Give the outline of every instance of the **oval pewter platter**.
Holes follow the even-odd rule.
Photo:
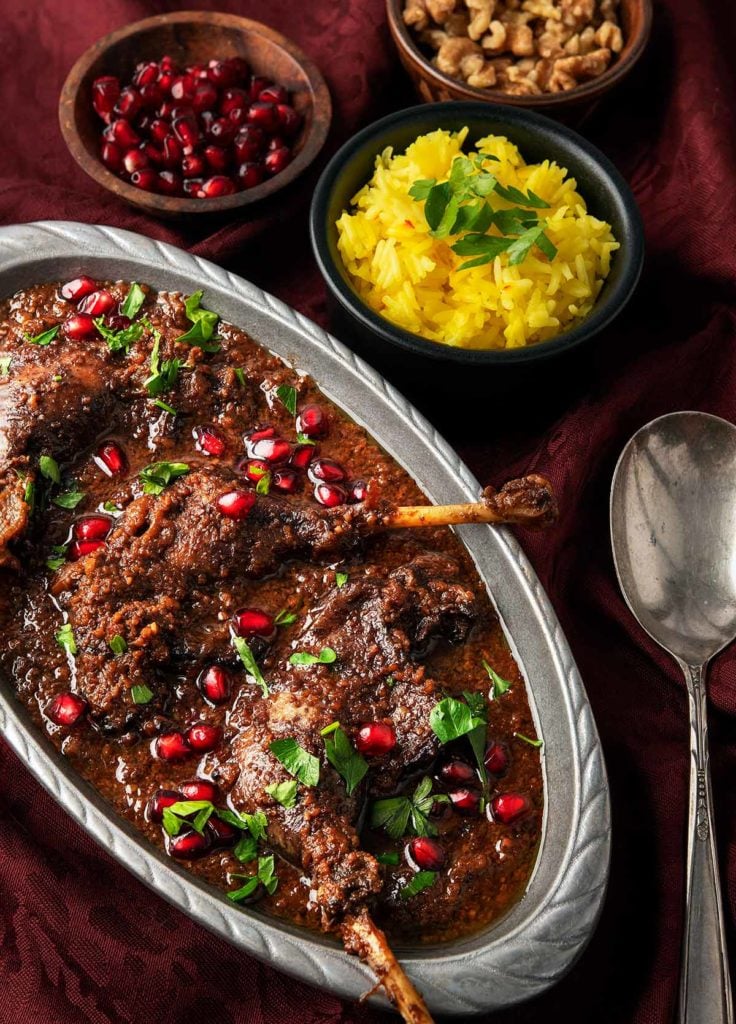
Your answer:
[[[545,819],[535,870],[524,896],[502,920],[480,934],[442,946],[397,949],[401,962],[435,1014],[472,1015],[499,1009],[540,994],[566,972],[581,953],[597,922],[607,882],[610,850],[610,811],[605,767],[595,724],[578,671],[549,601],[515,538],[508,530],[476,525],[457,529],[489,589],[522,672],[539,734],[544,741]],[[433,503],[476,501],[480,485],[443,439],[384,379],[318,326],[246,281],[178,249],[126,231],[71,222],[50,221],[0,228],[0,297],[27,286],[88,273],[98,278],[141,280],[159,289],[191,292],[203,287],[205,303],[298,369],[313,376],[326,395],[363,426],[412,475]],[[346,998],[357,999],[376,985],[371,971],[328,939],[231,904],[222,893],[171,862],[131,827],[71,768],[26,716],[7,680],[0,680],[0,728],[6,740],[54,798],[110,853],[156,893],[235,946],[282,971]],[[381,992],[370,999],[385,1006]]]

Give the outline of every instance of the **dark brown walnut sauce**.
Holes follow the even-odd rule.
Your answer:
[[[16,452],[0,451],[4,476],[35,470],[40,454],[54,452],[54,437],[68,446],[60,459],[64,490],[72,485],[86,496],[73,512],[49,504],[34,511],[28,531],[10,545],[21,569],[4,568],[2,670],[12,676],[19,699],[76,769],[154,844],[164,846],[161,826],[147,821],[143,812],[152,793],[216,769],[219,759],[195,754],[179,764],[154,758],[151,743],[158,733],[202,722],[223,726],[226,746],[234,733],[227,720],[231,703],[213,708],[201,697],[195,679],[216,653],[232,667],[237,687],[248,689],[247,699],[260,699],[228,647],[217,649],[234,610],[247,605],[275,614],[285,607],[298,613],[296,624],[279,628],[297,634],[312,607],[336,586],[335,569],[357,580],[371,565],[393,569],[428,551],[449,554],[461,567],[460,580],[475,593],[479,615],[466,641],[457,645],[441,638],[423,660],[426,671],[449,694],[490,691],[483,658],[513,684],[507,693],[488,704],[488,738],[507,742],[511,767],[502,779],[490,779],[490,794],[515,791],[530,799],[532,810],[509,826],[481,816],[464,817],[444,806],[435,821],[447,859],[433,886],[407,900],[398,893],[414,873],[404,858],[404,841],[363,828],[362,847],[372,852],[397,851],[400,866],[381,866],[384,885],[373,914],[393,939],[412,943],[447,941],[472,932],[499,918],[522,895],[533,865],[541,829],[542,787],[539,751],[512,734],[535,735],[521,677],[472,560],[450,529],[392,531],[373,536],[341,561],[323,565],[291,559],[263,579],[245,579],[234,569],[225,582],[192,588],[185,626],[172,646],[172,664],[150,684],[157,696],[150,709],[130,704],[130,715],[88,717],[72,728],[54,725],[43,712],[57,694],[76,688],[75,663],[54,639],[64,619],[51,592],[57,574],[45,565],[53,546],[67,543],[74,521],[111,501],[124,510],[142,491],[137,475],[142,466],[162,460],[187,463],[193,472],[205,463],[231,466],[244,456],[243,433],[258,424],[270,423],[282,438],[295,442],[294,418],[275,396],[274,389],[284,382],[298,388],[298,407],[316,401],[329,412],[329,435],[319,442],[320,454],[345,465],[350,479],[376,480],[379,492],[396,504],[423,504],[427,501],[407,473],[359,427],[325,399],[311,379],[299,377],[235,326],[219,324],[220,352],[212,354],[173,341],[190,328],[180,296],[150,291],[142,311],[162,333],[162,356],[185,359],[176,387],[160,396],[179,412],[175,417],[154,406],[142,385],[150,371],[151,336],[148,332],[126,352],[111,353],[103,340],[71,341],[60,333],[48,347],[29,346],[21,331],[33,336],[63,320],[74,310],[52,283],[22,291],[0,305],[0,356],[12,357],[8,378],[0,378],[0,390],[6,391],[27,372],[42,372],[42,387],[53,390],[53,415],[42,402],[39,407],[50,435],[28,433],[30,440]],[[259,910],[317,929],[321,922],[303,870],[277,857],[278,890],[255,903]],[[231,872],[249,873],[226,849],[186,863],[190,871],[226,890],[243,883],[229,878]],[[103,440],[113,437],[125,448],[129,469],[123,476],[107,477],[92,458]],[[206,457],[194,446],[193,427],[214,423],[226,438],[227,450],[220,460]],[[448,790],[437,778],[438,767],[450,756],[444,748],[435,764],[423,765],[406,780],[402,792],[411,792],[425,773],[433,777],[437,792]],[[32,388],[20,404],[31,422],[36,412]],[[105,286],[122,302],[129,286],[121,281]],[[93,397],[95,374],[104,378],[104,397]],[[340,686],[340,652],[331,670],[335,688]],[[64,433],[64,421],[74,424],[81,407],[88,419]],[[472,764],[465,739],[451,746]],[[299,497],[310,501],[311,486],[304,475]],[[17,410],[3,397],[0,414],[16,416]],[[224,800],[232,774],[218,776]],[[83,585],[95,587],[93,571]],[[371,707],[358,710],[370,721]],[[242,381],[232,368],[243,368]]]

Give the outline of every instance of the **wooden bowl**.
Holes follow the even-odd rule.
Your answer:
[[[454,100],[484,101],[534,109],[553,117],[580,110],[598,100],[629,73],[643,53],[649,37],[652,19],[652,0],[620,0],[620,13],[625,46],[609,69],[598,77],[580,85],[570,91],[529,96],[510,95],[500,90],[474,88],[437,70],[403,20],[404,0],[386,0],[389,27],[401,61],[408,72],[422,101],[431,102]]]
[[[326,139],[331,119],[331,103],[328,88],[317,66],[289,39],[259,22],[224,13],[180,11],[135,22],[98,40],[79,58],[66,79],[60,96],[59,115],[61,130],[71,154],[86,173],[118,197],[157,216],[172,218],[239,210],[270,197],[296,179],[316,157]],[[227,196],[205,199],[166,196],[136,188],[105,167],[99,157],[103,124],[92,106],[91,84],[98,76],[112,74],[129,81],[138,61],[157,61],[167,54],[181,65],[237,56],[245,59],[255,74],[271,78],[289,91],[294,108],[303,116],[303,126],[294,143],[293,160],[283,171],[253,188]]]

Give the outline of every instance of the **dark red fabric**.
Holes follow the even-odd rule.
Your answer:
[[[686,699],[676,668],[632,621],[615,583],[608,541],[607,498],[614,461],[631,432],[654,416],[679,408],[699,408],[736,421],[736,135],[732,127],[736,101],[736,9],[731,0],[672,0],[657,4],[653,39],[641,71],[586,121],[581,129],[613,158],[632,184],[643,212],[648,242],[647,268],[634,303],[597,346],[584,372],[548,371],[549,404],[497,411],[491,403],[472,419],[460,393],[437,399],[429,377],[412,393],[485,482],[533,468],[553,478],[565,515],[550,535],[525,537],[523,541],[561,619],[588,689],[607,757],[613,805],[613,857],[610,889],[600,926],[580,962],[563,982],[536,1002],[493,1018],[501,1022],[565,1021],[569,1024],[664,1024],[672,1019],[676,995],[682,910],[687,763]],[[213,1021],[223,1024],[368,1024],[384,1017],[288,980],[214,938],[134,881],[59,810],[5,745],[0,745],[0,1024],[196,1024]],[[62,143],[55,116],[59,89],[72,62],[95,38],[125,23],[176,6],[142,0],[3,0],[0,20],[2,123],[0,219],[3,223],[55,218],[120,225],[190,249],[249,278],[325,324],[325,291],[307,244],[306,209],[311,190],[308,178],[288,205],[289,222],[249,225],[236,221],[213,232],[158,223],[114,200],[79,172]],[[413,102],[386,31],[382,0],[227,1],[212,6],[261,19],[294,38],[324,69],[335,101],[335,120],[328,150],[386,111]],[[714,788],[731,951],[736,954],[736,652],[729,651],[712,667],[710,707]]]

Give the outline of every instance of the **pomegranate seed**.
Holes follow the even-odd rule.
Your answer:
[[[254,76],[251,81],[249,91],[250,99],[254,101],[258,100],[263,90],[271,87],[274,83],[270,80],[262,76]]]
[[[221,432],[215,427],[210,425],[196,427],[192,432],[196,442],[196,448],[205,454],[218,457],[223,455],[226,450],[226,442]]]
[[[111,142],[115,142],[112,127],[109,123],[102,131],[102,137],[104,141]]]
[[[150,83],[140,87],[140,94],[142,106],[148,109],[158,109],[164,98],[164,93],[159,84]]]
[[[445,862],[445,852],[442,846],[432,838],[426,837],[418,837],[411,840],[406,847],[406,855],[409,862],[419,870],[439,871]]]
[[[163,166],[165,159],[163,148],[159,148],[150,141],[148,141],[141,146],[142,152],[148,157],[149,161],[157,166]]]
[[[149,84],[156,83],[159,77],[159,66],[154,62],[141,62],[136,67],[136,71],[133,80],[134,84],[138,87]]]
[[[264,176],[263,168],[260,164],[253,162],[247,162],[240,165],[237,172],[237,177],[242,189],[247,189],[252,188],[262,183]]]
[[[109,169],[113,171],[118,171],[122,168],[123,162],[123,154],[119,148],[112,142],[105,142],[102,147],[101,152],[101,159],[104,165]]]
[[[150,799],[146,805],[145,814],[146,820],[156,823],[161,823],[163,819],[163,812],[166,807],[169,807],[183,799],[183,794],[172,790],[158,790]]]
[[[120,445],[113,441],[106,441],[99,449],[95,458],[95,462],[108,475],[113,476],[123,474],[127,468],[127,459]]]
[[[118,116],[126,119],[131,120],[140,112],[142,105],[141,97],[138,91],[132,87],[126,87],[121,91],[114,108],[114,113]]]
[[[202,178],[196,177],[198,178],[186,178],[182,184],[182,188],[185,195],[193,198],[197,198],[204,182]]]
[[[300,411],[296,421],[296,427],[297,431],[311,438],[317,438],[322,437],[326,434],[328,427],[328,419],[322,407],[316,404],[311,404],[306,406]]]
[[[173,99],[179,101],[183,100],[190,101],[193,99],[197,86],[197,82],[193,76],[186,74],[175,77],[171,85],[170,92]]]
[[[121,118],[112,122],[110,126],[110,131],[114,142],[119,146],[126,149],[140,145],[141,138],[129,122]]]
[[[273,488],[283,493],[292,494],[296,492],[298,483],[298,478],[296,472],[290,469],[282,469],[274,470],[272,477],[271,484]]]
[[[165,170],[158,173],[157,184],[157,190],[163,194],[168,195],[180,195],[182,192],[182,179],[174,172],[170,170]]]
[[[288,137],[293,137],[301,127],[302,117],[294,108],[287,104],[277,104],[276,109],[279,121],[279,129]]]
[[[83,276],[63,284],[61,290],[61,294],[66,300],[77,302],[97,289],[97,284],[89,277]]]
[[[312,482],[340,482],[344,480],[346,475],[344,470],[338,463],[330,459],[325,458],[313,460],[310,465],[308,474]]]
[[[170,126],[164,119],[155,119],[151,124],[149,128],[149,135],[154,142],[161,144],[170,132]]]
[[[248,63],[243,57],[230,57],[225,61],[230,71],[235,77],[235,81],[243,81],[248,77],[250,70]]]
[[[264,163],[267,173],[273,176],[284,170],[291,160],[291,151],[286,147],[280,147],[267,154],[264,160]]]
[[[272,438],[276,436],[275,428],[269,425],[263,425],[246,432],[242,437],[247,448],[250,443],[266,438]]]
[[[505,744],[494,742],[488,748],[486,752],[484,761],[486,769],[492,774],[499,776],[504,774],[507,770],[509,765],[509,758],[508,749]]]
[[[182,164],[182,173],[185,178],[197,178],[202,177],[205,172],[205,162],[201,155],[195,154],[189,154],[183,157]]]
[[[201,64],[195,64],[197,65],[192,65],[187,68],[187,72],[192,75],[196,79],[207,79],[207,68]]]
[[[213,846],[222,848],[231,846],[235,844],[239,837],[239,831],[232,825],[213,815],[209,820],[207,824],[207,831],[210,835]]]
[[[105,546],[104,540],[78,540],[71,543],[67,552],[68,561],[76,561],[84,557]]]
[[[148,167],[134,172],[131,176],[131,184],[143,190],[155,192],[158,180],[158,173],[152,168]]]
[[[230,161],[229,153],[220,146],[212,144],[204,148],[204,156],[209,166],[213,171],[222,172],[226,171]]]
[[[200,112],[214,109],[218,95],[217,90],[211,82],[205,80],[197,82],[191,101],[193,107],[196,112]]]
[[[326,507],[336,507],[345,503],[347,499],[347,495],[344,488],[336,484],[324,483],[320,483],[315,486],[314,493],[314,497],[317,502]]]
[[[222,176],[214,176],[205,181],[198,194],[199,198],[208,198],[219,197],[233,194],[236,190],[234,183],[228,177]]]
[[[290,461],[292,465],[298,469],[306,469],[309,465],[313,458],[315,458],[318,452],[317,446],[311,445],[298,445],[294,450]]]
[[[198,752],[208,752],[214,749],[220,742],[222,735],[222,731],[219,727],[203,723],[197,723],[186,730],[186,740],[191,748]]]
[[[80,313],[85,313],[93,317],[97,317],[103,315],[111,310],[115,305],[115,300],[109,291],[102,289],[85,296],[78,305],[78,309]]]
[[[222,515],[235,520],[244,520],[249,514],[256,500],[256,495],[248,491],[234,490],[221,495],[217,500],[217,506],[219,511]]]
[[[271,137],[267,147],[268,151],[273,151],[277,149],[281,148],[285,146],[284,140],[279,136],[276,135]]]
[[[166,761],[176,761],[183,760],[191,754],[192,750],[187,739],[181,731],[172,731],[159,735],[153,744],[155,756]]]
[[[243,107],[236,107],[227,112],[227,119],[237,128],[239,128],[247,122],[247,108]]]
[[[261,480],[263,476],[270,472],[268,464],[262,460],[256,459],[251,460],[243,460],[242,464],[239,468],[245,477],[252,482],[257,484]]]
[[[235,151],[238,162],[247,162],[255,160],[263,150],[265,143],[265,137],[263,131],[255,125],[248,124],[241,128],[234,140]]]
[[[362,480],[358,480],[351,483],[348,492],[348,501],[351,503],[359,503],[366,500],[368,493],[368,488],[366,482]]]
[[[461,788],[449,793],[448,795],[453,806],[458,812],[464,815],[475,815],[479,813],[480,807],[480,796],[477,792],[465,788]]]
[[[123,157],[123,165],[126,172],[131,175],[135,172],[140,171],[150,165],[150,159],[146,152],[142,149],[135,148],[127,150]]]
[[[207,130],[208,138],[215,143],[222,145],[229,145],[233,140],[237,130],[237,126],[229,118],[221,117],[213,120]]]
[[[268,639],[274,635],[276,629],[273,617],[269,614],[259,609],[245,608],[236,612],[233,618],[233,629],[238,636],[245,637],[257,636]]]
[[[112,517],[100,515],[90,515],[79,519],[73,526],[73,536],[78,539],[90,541],[104,540],[109,533],[113,523]]]
[[[253,458],[262,460],[272,465],[289,461],[292,449],[291,445],[285,440],[273,437],[266,437],[245,443],[248,454]]]
[[[258,126],[268,132],[272,132],[277,129],[279,122],[278,114],[275,107],[272,103],[263,103],[256,100],[248,109],[248,122]]]
[[[229,61],[210,60],[207,72],[209,80],[217,86],[222,87],[228,87],[234,85],[241,77],[239,70],[239,65],[235,65]]]
[[[504,824],[510,824],[529,811],[531,806],[529,800],[523,795],[512,793],[507,793],[495,796],[491,802],[491,808],[494,819]]]
[[[249,96],[243,89],[237,88],[232,88],[224,91],[221,100],[219,109],[221,114],[225,115],[235,108],[247,107],[249,104]]]
[[[475,772],[471,766],[464,762],[459,760],[454,760],[443,765],[440,771],[440,775],[443,780],[453,785],[464,786],[477,782],[477,777]]]
[[[103,76],[94,80],[92,87],[92,98],[93,106],[97,114],[106,122],[110,120],[114,108],[119,98],[121,89],[119,81],[115,76]]]
[[[80,340],[88,338],[96,334],[97,330],[92,316],[85,314],[75,314],[67,318],[62,327],[63,332],[67,338],[74,340]]]
[[[189,801],[196,801],[205,800],[214,803],[218,798],[219,794],[218,787],[213,783],[207,780],[198,779],[194,779],[185,782],[180,785],[180,790],[182,797]]]
[[[85,714],[87,709],[87,702],[76,693],[66,692],[56,696],[46,708],[45,713],[55,724],[70,727],[78,723]]]
[[[210,665],[202,671],[197,681],[197,685],[207,700],[214,705],[224,704],[229,699],[231,691],[231,681],[230,676],[226,669],[218,665]]]
[[[259,101],[263,102],[267,102],[275,105],[280,104],[286,104],[288,101],[288,94],[285,88],[280,85],[272,84],[262,90],[259,95]]]
[[[178,141],[182,144],[184,153],[188,155],[192,153],[200,138],[199,130],[194,122],[186,117],[178,117],[173,120],[172,129]]]
[[[170,169],[178,166],[182,159],[183,153],[182,147],[180,143],[173,134],[168,134],[163,142],[163,153],[165,165]]]
[[[355,740],[356,749],[363,755],[371,757],[384,755],[390,752],[396,745],[396,734],[394,728],[391,724],[380,722],[371,722],[362,725],[356,735]]]
[[[170,119],[175,105],[174,100],[166,99],[161,105],[161,106],[157,112],[157,117],[163,119]]]
[[[194,831],[182,831],[177,835],[172,837],[167,834],[165,838],[167,852],[170,856],[180,859],[194,859],[207,853],[211,846],[211,840],[208,833],[201,834]]]
[[[112,330],[118,331],[125,329],[130,326],[131,322],[129,317],[119,314],[114,314],[107,317],[107,326]]]

